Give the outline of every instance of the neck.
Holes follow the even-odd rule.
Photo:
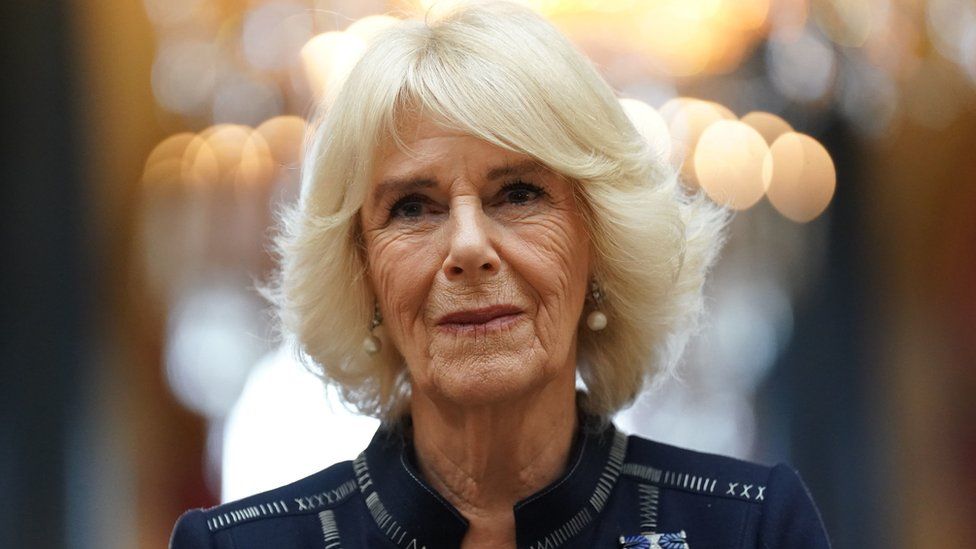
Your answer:
[[[577,423],[574,377],[568,380],[555,380],[537,391],[514,400],[476,407],[437,401],[415,392],[411,406],[414,429],[413,435],[419,468],[429,483],[470,522],[465,542],[466,546],[483,545],[472,540],[482,540],[485,546],[515,546],[515,529],[513,507],[519,501],[537,492],[557,479],[566,468]]]

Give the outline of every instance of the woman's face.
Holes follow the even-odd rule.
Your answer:
[[[576,330],[584,300],[590,268],[590,247],[585,227],[574,203],[572,184],[521,154],[511,152],[474,137],[446,129],[423,118],[403,132],[408,151],[391,146],[380,151],[361,217],[370,279],[380,306],[386,333],[407,361],[414,393],[463,405],[489,404],[526,395],[556,379],[575,379]]]

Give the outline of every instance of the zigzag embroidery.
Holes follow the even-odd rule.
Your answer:
[[[641,512],[641,521],[640,525],[642,533],[650,533],[657,532],[657,523],[659,496],[659,487],[655,485],[642,483],[638,485],[639,500]]]
[[[530,545],[530,549],[552,549],[560,546],[583,530],[602,510],[608,500],[612,489],[622,470],[624,458],[626,454],[627,438],[620,431],[616,431],[607,464],[602,472],[589,502],[589,506],[582,509],[568,521],[536,543]]]

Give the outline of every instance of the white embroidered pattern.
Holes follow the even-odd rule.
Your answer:
[[[326,510],[319,513],[319,517],[322,528],[325,544],[325,549],[341,549],[340,537],[333,510]]]
[[[717,479],[688,473],[670,471],[633,463],[625,463],[622,469],[622,474],[657,484],[690,490],[698,492],[711,494],[715,492],[719,483]],[[724,495],[734,496],[749,501],[764,501],[765,486],[760,486],[738,482],[726,482],[727,488],[724,492]]]
[[[283,500],[280,500],[272,502],[259,504],[224,512],[207,519],[207,523],[208,527],[211,532],[240,523],[240,522],[259,517],[283,514],[289,511],[288,507]]]
[[[530,549],[549,549],[558,547],[582,531],[602,510],[608,500],[613,487],[621,472],[626,453],[627,437],[617,430],[610,450],[607,464],[602,472],[589,502],[589,507],[584,507],[568,521],[536,543],[529,545]]]
[[[294,502],[298,505],[298,511],[313,510],[320,507],[335,504],[351,494],[355,491],[357,485],[355,480],[350,479],[335,489],[306,496],[294,498]]]
[[[353,463],[355,473],[360,491],[365,498],[368,510],[376,523],[388,538],[403,549],[426,549],[425,545],[419,543],[416,538],[409,535],[388,512],[376,492],[372,489],[373,485],[364,454],[360,454]]]
[[[324,506],[336,504],[356,491],[356,481],[351,479],[334,489],[292,499],[298,507],[290,509],[284,500],[261,503],[220,513],[207,519],[208,529],[212,532],[250,520],[263,517],[280,515],[291,512],[308,511]]]
[[[659,487],[652,484],[644,484],[642,483],[638,485],[638,497],[640,505],[641,515],[641,519],[640,526],[642,534],[657,532],[657,522],[659,495]]]

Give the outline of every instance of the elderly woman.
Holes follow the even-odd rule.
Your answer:
[[[508,547],[817,548],[829,546],[816,509],[798,475],[787,466],[767,467],[681,449],[622,434],[609,423],[610,415],[632,401],[650,376],[671,370],[701,310],[703,278],[719,247],[725,214],[699,197],[688,197],[628,120],[610,88],[587,61],[548,23],[528,10],[504,3],[460,8],[432,22],[405,21],[379,35],[351,73],[308,144],[302,201],[287,219],[280,241],[282,269],[274,294],[285,329],[297,336],[305,355],[354,407],[384,422],[361,456],[284,487],[211,509],[188,511],[175,527],[172,548],[401,547]]]

